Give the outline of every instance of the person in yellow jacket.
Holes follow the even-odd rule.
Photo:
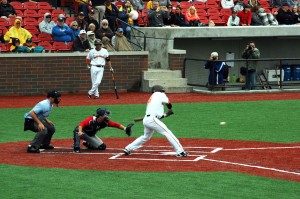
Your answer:
[[[6,32],[4,36],[4,40],[7,42],[12,43],[12,38],[18,38],[20,40],[20,44],[22,45],[27,42],[26,41],[27,39],[32,37],[31,33],[27,30],[21,27],[21,20],[17,18],[14,23],[14,26],[12,27]]]

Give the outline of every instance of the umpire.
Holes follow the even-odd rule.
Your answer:
[[[57,91],[54,90],[47,93],[47,99],[44,100],[35,105],[35,107],[29,112],[28,112],[24,115],[25,119],[24,126],[24,131],[30,130],[31,131],[36,132],[36,134],[34,138],[30,143],[28,146],[27,152],[30,153],[40,153],[40,149],[54,149],[54,146],[50,144],[53,135],[55,131],[54,123],[47,119],[53,107],[53,104],[59,104],[59,103],[61,99],[61,94]]]

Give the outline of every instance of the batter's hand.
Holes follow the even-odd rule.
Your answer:
[[[114,70],[111,66],[110,71],[110,72],[114,72]]]
[[[85,133],[81,132],[78,132],[78,136],[82,137],[81,136]]]

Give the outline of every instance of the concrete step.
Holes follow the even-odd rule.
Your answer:
[[[164,87],[175,87],[186,86],[187,84],[187,79],[185,78],[178,78],[168,79],[162,78],[164,79],[144,79],[145,82],[149,82],[146,84],[150,86],[148,87],[151,87],[155,85],[160,85]]]
[[[171,70],[155,69],[148,69],[148,71],[144,71],[143,74],[144,79],[166,79],[181,78],[182,76],[182,72],[179,70]]]

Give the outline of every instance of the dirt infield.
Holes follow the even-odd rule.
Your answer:
[[[123,147],[132,141],[132,138],[108,138],[103,140],[108,145],[108,149],[104,151],[96,151],[83,148],[80,154],[73,153],[71,148],[72,140],[53,140],[53,143],[57,148],[53,150],[45,150],[38,154],[30,154],[26,153],[26,147],[28,143],[6,143],[0,144],[0,152],[2,156],[0,163],[7,164],[25,166],[34,166],[48,168],[63,168],[83,170],[105,170],[128,171],[145,171],[200,172],[229,171],[250,174],[250,175],[261,176],[300,182],[300,160],[299,156],[300,152],[300,143],[288,144],[282,144],[242,141],[219,140],[199,139],[180,139],[185,148],[190,154],[188,157],[178,159],[166,139],[158,138],[154,138],[144,146],[136,150],[129,156],[125,156],[122,152]]]
[[[72,139],[64,140],[53,140],[56,149],[52,150],[45,150],[38,154],[30,154],[26,153],[26,147],[29,142],[7,143],[0,143],[0,150],[1,154],[0,164],[7,164],[25,166],[34,166],[48,168],[63,168],[85,170],[107,170],[130,171],[159,171],[192,172],[227,171],[238,172],[247,174],[300,182],[300,143],[286,144],[260,142],[221,140],[199,139],[179,139],[184,147],[191,155],[185,158],[177,158],[166,139],[154,138],[144,146],[135,151],[132,156],[125,156],[122,152],[123,147],[130,143],[135,138],[107,138],[103,141],[108,145],[108,149],[104,151],[94,151],[83,149],[80,154],[74,154],[71,147],[72,143]],[[242,101],[300,99],[300,93],[281,93],[229,95],[210,95],[191,93],[186,94],[167,94],[173,103],[192,102]],[[71,106],[117,104],[145,104],[149,96],[149,93],[121,93],[119,100],[115,99],[115,94],[105,94],[98,100],[88,100],[86,95],[63,95],[60,106]],[[34,96],[32,97],[0,97],[0,108],[32,107],[40,100],[44,99],[46,96]]]

